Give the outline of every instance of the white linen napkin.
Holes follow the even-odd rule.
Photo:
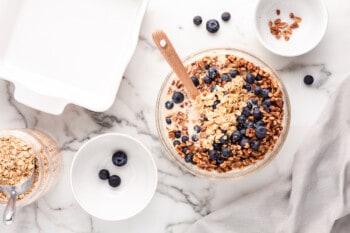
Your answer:
[[[339,87],[332,97],[326,108],[298,151],[295,155],[292,172],[274,183],[254,193],[244,196],[225,207],[208,215],[191,226],[187,233],[350,233],[350,77],[348,77]]]

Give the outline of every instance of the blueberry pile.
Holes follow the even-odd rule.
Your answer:
[[[110,175],[110,172],[106,169],[101,169],[98,174],[99,178],[102,180],[108,180],[109,185],[112,187],[118,187],[121,183],[121,178],[117,175]],[[127,156],[125,152],[119,150],[114,153],[112,157],[112,163],[116,166],[121,167],[119,166],[124,166],[127,162]]]
[[[218,20],[214,19],[208,19],[206,23],[206,28],[208,32],[212,33],[216,33],[220,28],[220,24]],[[231,14],[228,12],[223,12],[221,16],[221,19],[225,22],[229,21],[231,18]],[[198,26],[202,24],[203,20],[201,16],[198,15],[193,18],[193,23]]]

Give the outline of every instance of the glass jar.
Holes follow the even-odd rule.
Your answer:
[[[14,130],[6,130],[0,131],[0,138],[8,138],[12,137],[18,139],[29,146],[30,146],[34,153],[35,157],[34,180],[30,188],[23,194],[18,196],[16,206],[21,207],[28,205],[35,201],[49,191],[56,183],[59,177],[61,171],[62,165],[62,160],[60,152],[54,140],[50,137],[44,133],[40,131],[32,129],[16,129]],[[5,206],[7,203],[9,197],[7,196],[0,190],[0,206]]]

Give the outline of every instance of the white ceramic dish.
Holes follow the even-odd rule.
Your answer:
[[[149,0],[28,0],[0,0],[0,77],[15,83],[15,99],[22,103],[39,110],[54,114],[61,114],[67,104],[72,103],[98,112],[107,110],[113,103],[125,69],[133,53],[137,43],[141,23]]]
[[[90,140],[81,147],[77,153],[71,166],[70,177],[71,186],[74,196],[83,209],[91,215],[100,219],[112,221],[126,219],[135,215],[144,209],[150,202],[155,192],[157,184],[157,169],[151,154],[145,146],[135,139],[127,135],[115,133],[111,133],[98,136]],[[114,188],[109,186],[108,181],[99,179],[98,174],[101,169],[108,169],[111,175],[118,175],[121,179],[121,183],[119,187]],[[122,150],[127,154],[128,158],[127,164],[121,167],[115,166],[112,162],[112,154],[118,150]]]
[[[255,22],[257,35],[260,41],[267,49],[276,54],[289,57],[301,55],[307,53],[317,46],[323,37],[327,29],[328,15],[326,7],[323,0],[286,1],[276,0],[260,0],[257,5],[255,13]],[[300,27],[294,30],[289,41],[286,41],[282,38],[278,40],[270,32],[268,23],[271,19],[273,21],[278,18],[285,22],[290,23],[294,21],[288,16],[292,12],[297,16],[301,17]],[[279,17],[276,13],[276,9],[280,9],[280,13]]]

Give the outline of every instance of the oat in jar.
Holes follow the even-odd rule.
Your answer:
[[[0,185],[16,185],[29,178],[34,172],[34,180],[32,185],[24,194],[17,196],[17,206],[21,207],[29,204],[36,200],[50,190],[57,181],[61,170],[62,164],[60,152],[55,142],[52,138],[40,131],[32,129],[18,129],[14,130],[8,130],[0,131]],[[9,197],[0,190],[0,205],[6,205],[7,201]]]

